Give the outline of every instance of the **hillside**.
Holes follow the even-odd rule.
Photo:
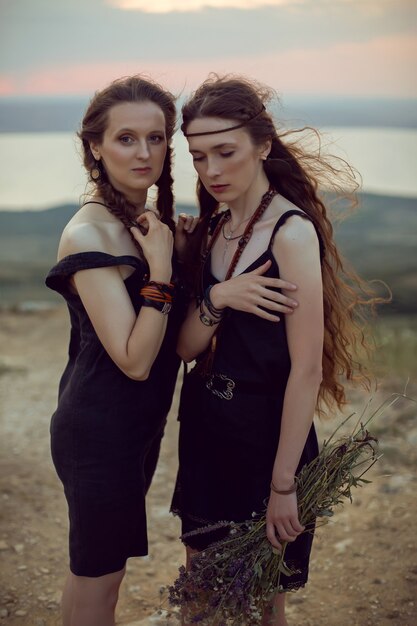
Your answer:
[[[417,313],[417,304],[415,296],[417,285],[417,199],[409,199],[368,194],[360,194],[358,210],[335,228],[335,237],[344,255],[361,276],[369,280],[382,280],[388,284],[393,294],[393,302],[386,308],[388,313]]]
[[[383,280],[389,284],[393,292],[393,302],[389,308],[389,312],[417,313],[417,306],[414,295],[417,285],[417,199],[381,196],[369,194],[359,194],[359,210],[335,226],[336,239],[344,255],[364,278]],[[76,205],[66,205],[43,211],[0,211],[0,291],[2,302],[7,305],[14,304],[23,300],[56,300],[56,296],[43,286],[44,275],[54,263],[60,234],[64,226],[76,209]],[[191,207],[179,205],[177,211],[192,211]]]

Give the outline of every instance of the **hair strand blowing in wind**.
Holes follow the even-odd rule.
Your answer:
[[[323,157],[320,149],[312,151],[305,147],[306,130],[312,131],[320,142],[319,132],[310,128],[278,131],[270,114],[263,106],[275,95],[273,90],[245,77],[230,75],[222,77],[212,73],[208,78],[187,101],[182,108],[183,120],[181,128],[185,134],[192,119],[204,117],[217,117],[229,120],[235,124],[243,123],[255,146],[263,146],[267,141],[271,141],[271,151],[264,164],[265,172],[272,186],[287,199],[310,216],[322,240],[324,251],[322,262],[324,317],[323,377],[318,400],[317,411],[324,416],[334,405],[340,408],[346,401],[343,379],[370,387],[371,374],[363,359],[369,356],[371,347],[366,337],[366,326],[369,312],[373,312],[376,305],[390,299],[378,296],[377,292],[352,269],[348,266],[335,245],[332,224],[328,216],[326,207],[331,189],[340,198],[350,196],[353,205],[356,201],[353,193],[346,190],[350,187],[355,191],[358,185],[353,168],[342,159],[331,156]],[[205,247],[211,217],[220,206],[198,179],[197,194],[200,205],[200,221],[188,253],[190,273],[195,283],[201,265],[196,260]]]

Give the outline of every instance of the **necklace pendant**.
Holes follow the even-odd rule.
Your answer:
[[[211,238],[209,246],[207,250],[208,255],[214,242],[216,241],[217,235],[221,232],[225,241],[222,257],[223,264],[225,264],[228,247],[231,240],[238,240],[237,245],[224,280],[228,280],[232,276],[245,247],[250,239],[252,235],[255,223],[259,221],[276,193],[277,193],[271,185],[267,192],[262,196],[260,204],[250,218],[240,223],[235,229],[230,229],[228,236],[225,232],[225,225],[230,219],[230,214],[225,213],[217,225]],[[250,219],[242,235],[233,235],[242,224]]]
[[[229,242],[227,239],[226,241],[223,249],[222,262],[224,264],[228,248]]]

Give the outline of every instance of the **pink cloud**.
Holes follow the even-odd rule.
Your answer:
[[[414,76],[417,59],[417,39],[411,37],[399,36],[395,37],[376,38],[366,43],[337,44],[320,49],[300,49],[256,57],[252,56],[228,60],[222,63],[189,64],[185,73],[189,83],[196,84],[210,71],[227,72],[243,72],[271,85],[283,93],[301,93],[364,96],[384,96],[417,97],[417,81]]]
[[[90,94],[118,77],[135,73],[147,73],[177,93],[195,88],[211,71],[245,73],[273,86],[281,93],[301,93],[364,96],[384,96],[417,97],[417,81],[413,78],[417,57],[417,40],[410,36],[376,38],[366,43],[337,44],[320,49],[301,49],[258,56],[251,55],[221,60],[144,62],[130,61],[123,63],[94,63],[43,68],[26,75],[0,77],[0,95],[25,94]]]
[[[310,92],[360,96],[384,96],[417,97],[417,82],[415,78],[415,70],[417,58],[417,39],[410,36],[378,37],[366,43],[348,43],[338,44],[318,50],[298,50],[286,52],[277,56],[275,66],[273,59],[265,59],[266,66],[264,70],[281,78],[281,88],[287,91],[305,93]]]
[[[15,92],[15,85],[13,80],[8,76],[0,76],[0,96],[6,96],[13,95]]]

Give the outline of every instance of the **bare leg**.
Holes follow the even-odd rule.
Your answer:
[[[187,572],[190,568],[191,564],[191,558],[196,554],[198,554],[198,550],[193,549],[187,546],[186,547],[186,568]]]
[[[285,616],[285,607],[286,593],[279,593],[275,595],[272,603],[271,608],[264,612],[262,626],[289,626]]]
[[[187,572],[190,568],[192,556],[197,555],[199,551],[186,546],[186,568]],[[185,616],[182,613],[181,618],[181,626],[190,626],[190,622],[187,621]],[[198,611],[200,605],[195,602],[193,606],[190,602],[189,604],[189,608]],[[212,626],[217,626],[218,622],[210,624]],[[202,604],[205,605],[204,599]]]
[[[125,569],[98,578],[76,576],[70,572],[64,590],[62,602],[63,622],[64,626],[115,626],[115,610],[118,598],[119,588],[125,573]]]
[[[189,571],[191,564],[191,559],[193,555],[198,553],[198,551],[186,546],[186,570]],[[188,626],[189,622],[187,621],[183,611],[181,611],[181,626]]]
[[[63,626],[71,626],[71,619],[72,607],[73,595],[72,584],[73,574],[69,573],[66,580],[63,592],[61,604],[62,616],[63,622]]]

